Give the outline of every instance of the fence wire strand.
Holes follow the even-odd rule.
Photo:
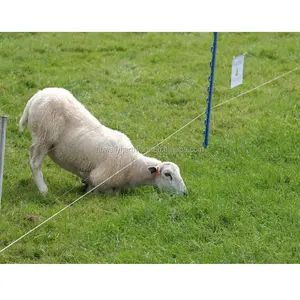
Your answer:
[[[121,172],[132,164],[140,158],[137,158],[103,181],[99,184],[88,191],[54,214],[18,238],[0,250],[0,253],[4,252],[7,249],[40,227],[74,204],[96,189],[110,179]],[[249,90],[239,94],[236,96],[222,102],[212,107],[213,110],[231,101],[249,93],[275,81],[299,69],[300,69],[300,66],[297,67],[274,78],[255,87]],[[142,154],[145,155],[150,152],[182,130],[198,119],[206,113],[204,111],[174,132],[157,144]],[[58,199],[73,190],[74,188],[70,189],[72,190],[66,192],[61,196],[58,197]],[[94,129],[96,130],[98,128],[98,127]]]

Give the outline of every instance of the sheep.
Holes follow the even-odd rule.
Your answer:
[[[142,154],[134,148],[130,140],[125,134],[107,127],[100,123],[68,90],[61,88],[46,88],[37,92],[28,102],[19,123],[21,133],[27,124],[32,136],[32,145],[29,152],[30,156],[30,165],[34,180],[40,192],[45,194],[48,190],[41,169],[44,158],[48,155],[54,162],[64,169],[79,176],[86,185],[88,192],[92,189],[107,193],[118,190],[125,190],[141,186],[153,186],[176,194],[187,195],[187,190],[185,184],[180,174],[180,168],[173,162],[162,162],[154,158],[148,157]]]

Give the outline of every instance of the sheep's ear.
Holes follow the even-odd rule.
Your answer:
[[[152,173],[150,174],[155,173],[159,175],[160,174],[160,170],[158,166],[154,167],[149,167],[148,170]]]
[[[156,169],[157,171],[156,167],[148,167],[148,170],[152,173],[150,174],[156,173]]]

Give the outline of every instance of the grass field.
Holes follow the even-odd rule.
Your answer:
[[[20,241],[0,254],[0,263],[300,263],[300,156],[299,152],[300,134],[299,128],[300,108],[300,72],[297,71],[213,110],[209,148],[203,151],[202,147],[204,124],[204,116],[194,122],[149,154],[161,160],[173,161],[179,165],[189,192],[189,197],[177,197],[155,191],[152,187],[139,188],[121,196],[102,196],[88,195]],[[8,115],[8,120],[3,200],[0,215],[0,250],[8,244],[80,196],[81,181],[73,175],[59,168],[47,157],[42,169],[50,191],[46,197],[40,195],[33,181],[28,161],[28,152],[31,142],[30,131],[20,134],[17,125],[26,103],[37,90],[51,86],[68,88],[104,125],[123,131],[141,151],[146,151],[205,110],[212,34],[204,33],[69,33],[2,33],[0,37],[0,115]],[[299,64],[300,33],[221,33],[219,39],[213,105],[222,102],[294,68]],[[245,62],[244,84],[234,89],[229,89],[232,57],[248,51]],[[40,215],[41,221],[31,222],[23,218],[32,214]]]

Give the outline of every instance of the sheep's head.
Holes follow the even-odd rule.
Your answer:
[[[181,176],[179,167],[174,163],[170,162],[163,162],[161,163],[160,163],[156,166],[150,167],[148,168],[150,172],[156,176],[155,179],[155,185],[160,189],[166,190],[173,193],[187,195],[187,190],[183,180]]]

